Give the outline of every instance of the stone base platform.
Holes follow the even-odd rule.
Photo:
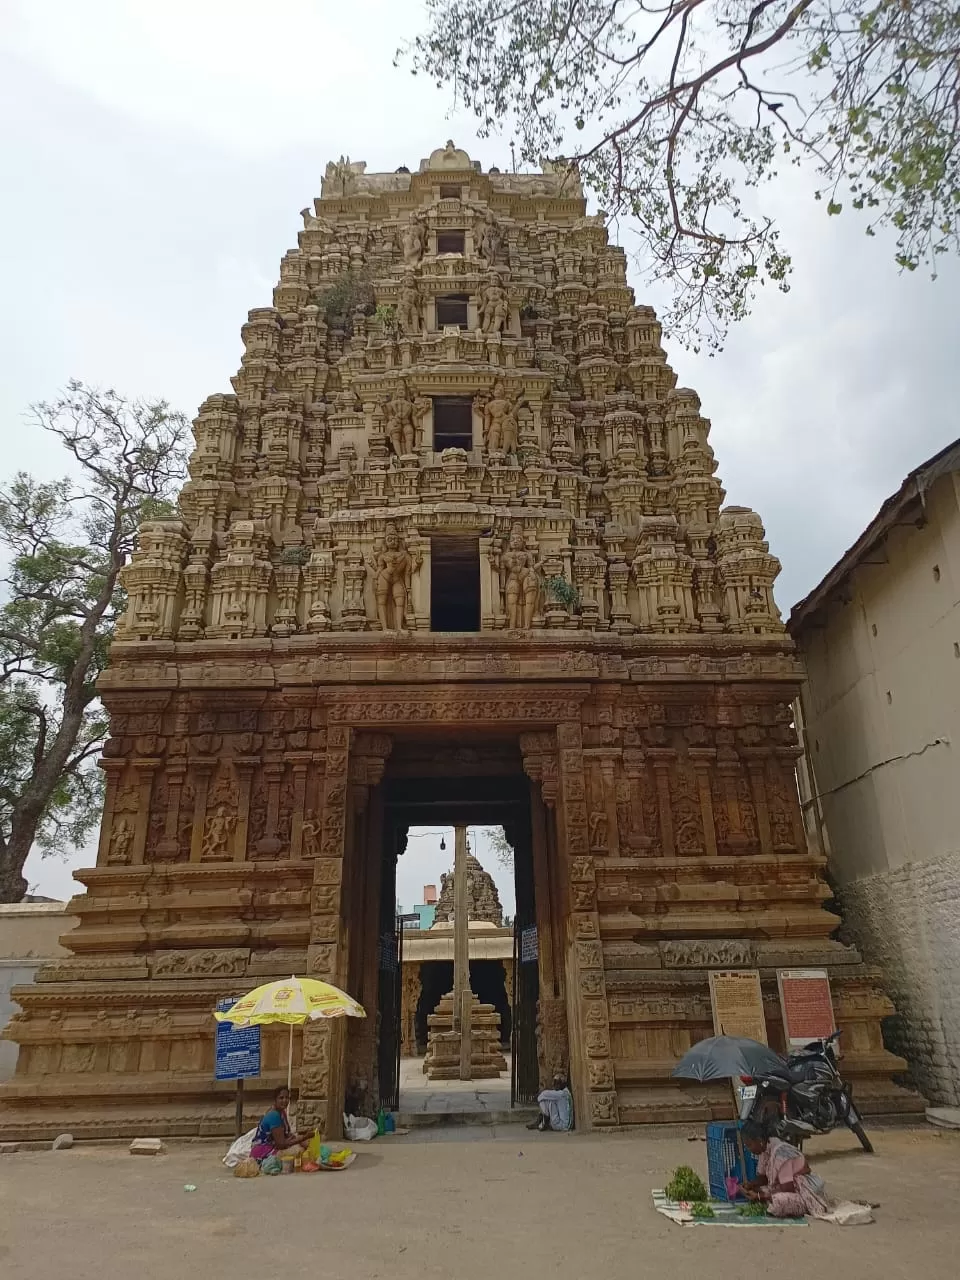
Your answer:
[[[434,1013],[428,1017],[428,1044],[422,1070],[430,1080],[451,1080],[460,1078],[460,1060],[461,1034],[453,1030],[453,992],[442,997]],[[507,1070],[507,1064],[500,1047],[500,1017],[492,1005],[481,1004],[476,996],[471,996],[471,1079],[494,1079]]]

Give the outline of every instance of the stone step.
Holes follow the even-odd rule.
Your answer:
[[[476,1110],[429,1112],[402,1112],[395,1113],[396,1124],[398,1128],[513,1125],[527,1124],[533,1122],[539,1113],[538,1107],[518,1107],[501,1110]]]

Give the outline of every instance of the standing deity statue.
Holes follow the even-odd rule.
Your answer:
[[[499,553],[498,562],[501,578],[507,624],[509,630],[527,630],[531,628],[540,592],[539,572],[543,563],[537,560],[535,554],[527,549],[521,524],[514,523],[511,528],[507,549]]]
[[[385,432],[397,457],[415,453],[417,431],[426,413],[431,408],[431,401],[423,396],[411,401],[409,392],[405,383],[401,383],[400,387],[383,406]]]
[[[502,241],[498,225],[491,211],[487,210],[482,216],[478,216],[473,225],[473,238],[475,254],[490,267],[494,266],[498,257]]]
[[[411,556],[400,536],[395,524],[391,521],[386,527],[382,546],[374,558],[368,561],[374,576],[374,585],[378,622],[381,630],[401,632],[407,630],[406,611],[410,587],[410,579],[414,569],[419,567],[422,559],[418,552],[416,559]],[[392,600],[392,626],[388,613],[389,605]]]
[[[399,294],[397,309],[397,319],[400,331],[405,334],[416,334],[420,332],[421,314],[421,297],[416,285],[415,277],[410,271],[404,274]]]
[[[401,230],[399,236],[404,264],[408,266],[417,266],[420,262],[425,251],[427,236],[427,228],[422,216],[416,215],[411,218]]]
[[[510,397],[502,380],[498,379],[494,384],[492,397],[482,405],[484,428],[484,444],[488,453],[495,452],[516,453],[518,445],[518,435],[519,427],[517,414],[519,409],[525,402],[521,396]]]
[[[508,296],[504,288],[501,275],[497,272],[491,272],[488,282],[481,295],[479,316],[483,333],[502,333],[506,327],[509,319],[509,303]]]
[[[228,815],[224,804],[218,804],[213,814],[208,817],[205,824],[201,847],[201,859],[214,858],[223,855],[226,851],[231,836],[236,825],[236,816]]]

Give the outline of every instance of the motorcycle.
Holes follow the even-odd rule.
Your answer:
[[[872,1153],[873,1147],[864,1129],[860,1115],[853,1102],[850,1086],[840,1075],[835,1045],[841,1033],[835,1030],[828,1038],[811,1042],[785,1061],[782,1068],[757,1077],[740,1076],[743,1086],[739,1119],[766,1122],[778,1137],[800,1147],[806,1138],[830,1132],[841,1125],[846,1125],[857,1137],[864,1151]]]

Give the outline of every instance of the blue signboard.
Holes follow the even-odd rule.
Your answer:
[[[217,1022],[215,1056],[215,1080],[236,1080],[259,1076],[261,1052],[260,1027],[235,1027],[231,1022]],[[236,1001],[235,997],[218,1001],[217,1012],[228,1011]]]

